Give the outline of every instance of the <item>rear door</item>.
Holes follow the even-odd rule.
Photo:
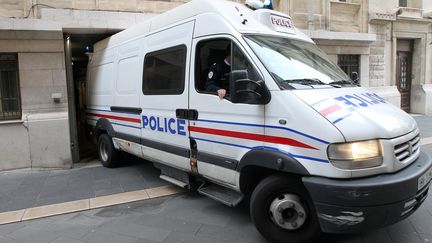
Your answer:
[[[140,98],[140,102],[142,109],[142,118],[141,140],[143,156],[177,168],[188,171],[190,170],[190,162],[189,158],[190,146],[188,134],[188,119],[177,119],[176,112],[186,111],[188,108],[188,81],[189,73],[190,53],[194,21],[190,21],[156,33],[146,37],[144,42],[146,53],[144,59],[143,78],[142,93]]]

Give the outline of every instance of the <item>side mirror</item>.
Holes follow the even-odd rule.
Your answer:
[[[359,85],[359,76],[357,72],[352,72],[350,76],[351,80],[357,85]]]
[[[257,104],[266,104],[270,103],[271,95],[263,80],[255,81],[248,78],[248,74],[247,70],[235,70],[230,73],[230,95],[232,103]]]

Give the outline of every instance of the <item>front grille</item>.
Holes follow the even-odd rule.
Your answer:
[[[420,148],[420,136],[418,133],[416,136],[409,140],[396,145],[394,146],[395,155],[399,162],[404,163],[410,160],[411,157],[416,156],[416,155]]]

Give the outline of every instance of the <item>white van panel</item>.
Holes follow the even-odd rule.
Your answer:
[[[89,92],[89,96],[88,105],[103,105],[110,106],[113,102],[113,94],[115,66],[113,62],[103,64],[96,66],[92,66],[90,71]]]
[[[139,97],[140,85],[142,69],[139,56],[134,56],[128,57],[119,60],[118,65],[118,76],[116,82],[116,91],[115,104],[116,106],[131,107],[139,107]]]
[[[187,159],[187,163],[174,163],[171,161],[184,161],[185,159],[184,157],[178,156],[161,150],[150,148],[151,147],[142,146],[142,149],[143,157],[149,160],[159,163],[163,164],[182,170],[188,171],[190,170],[189,159]]]
[[[235,188],[235,189],[239,189],[237,182],[237,174],[239,174],[237,171],[210,164],[206,163],[199,163],[198,166],[198,170],[200,174],[207,175],[211,174],[215,175],[211,177],[205,176],[205,177],[210,179],[211,180],[222,184],[225,185],[229,184],[229,186]]]

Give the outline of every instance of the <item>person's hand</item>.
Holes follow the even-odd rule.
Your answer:
[[[217,90],[218,95],[221,100],[225,97],[226,93],[226,90],[224,89],[221,89]]]

